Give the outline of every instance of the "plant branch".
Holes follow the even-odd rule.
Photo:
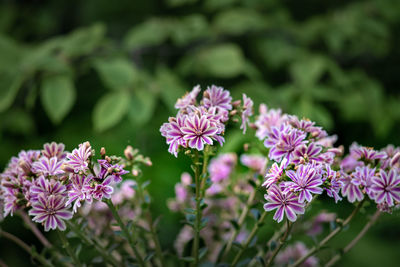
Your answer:
[[[349,252],[358,242],[367,232],[372,225],[374,224],[381,214],[382,213],[378,210],[377,210],[360,232],[341,252],[341,253],[336,254],[325,266],[327,267],[331,267],[332,266],[338,261],[339,261],[344,254]]]
[[[265,265],[268,267],[272,264],[276,256],[279,252],[285,243],[285,242],[288,237],[291,230],[291,226],[294,224],[287,220],[286,229],[284,235],[280,238],[278,247],[276,248],[271,256],[268,260],[267,264]]]
[[[19,214],[23,220],[24,222],[33,233],[43,245],[43,246],[47,248],[51,248],[53,246],[36,226],[35,223],[33,223],[29,216],[24,211],[20,211]]]
[[[0,229],[0,236],[2,236],[15,243],[16,244],[28,253],[34,258],[38,260],[43,266],[54,267],[54,265],[47,261],[43,256],[39,254],[33,249],[28,245],[20,239],[12,234],[4,231]]]
[[[327,243],[334,237],[339,233],[340,233],[343,228],[348,225],[353,218],[358,212],[361,208],[363,203],[364,203],[364,199],[360,202],[359,202],[353,211],[345,220],[345,221],[329,234],[316,246],[315,246],[311,249],[310,249],[308,253],[294,263],[294,264],[290,265],[290,267],[296,267],[302,264],[307,258],[311,256],[317,252]]]
[[[142,257],[136,247],[136,245],[128,229],[125,224],[124,224],[115,207],[110,199],[108,199],[105,201],[121,229],[124,235],[132,249],[138,262],[140,266],[145,267],[145,264]]]
[[[259,219],[253,227],[252,231],[251,232],[243,245],[239,251],[236,255],[231,265],[232,265],[232,267],[236,266],[240,258],[251,242],[256,234],[258,230],[262,225],[267,213],[268,212],[264,211]]]

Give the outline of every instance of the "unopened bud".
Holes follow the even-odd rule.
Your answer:
[[[150,158],[145,158],[144,161],[145,165],[150,166],[152,166],[152,160],[151,162]]]
[[[333,153],[338,156],[339,156],[343,154],[344,148],[343,146],[339,146],[338,148],[330,148],[326,151],[329,152]]]
[[[104,158],[106,154],[106,151],[104,147],[101,147],[100,152],[101,157]]]
[[[249,149],[250,145],[247,143],[246,142],[243,146],[244,151],[247,152]]]
[[[24,173],[29,173],[30,171],[30,164],[23,160],[20,160],[19,162],[19,166],[23,169]]]
[[[73,173],[74,171],[74,169],[70,166],[67,164],[63,164],[61,167],[61,169],[65,171],[66,172],[68,172]]]
[[[138,169],[134,168],[132,168],[132,175],[134,176],[138,176],[140,172]]]
[[[250,123],[249,126],[251,128],[255,130],[259,129],[258,128],[254,123]]]
[[[87,148],[91,147],[90,142],[88,141],[84,142],[83,145]]]
[[[108,163],[111,163],[111,158],[109,156],[105,156],[105,161],[106,159]]]
[[[132,160],[133,158],[133,150],[132,146],[128,145],[124,151],[124,153],[125,157],[129,160]]]
[[[203,95],[205,99],[206,98],[210,98],[209,92],[208,91],[204,91]]]
[[[232,110],[230,113],[230,116],[234,116],[235,115],[239,112],[235,109],[236,110]]]
[[[233,107],[237,107],[241,105],[241,100],[237,100],[233,102],[232,103]]]
[[[235,118],[231,120],[235,123],[238,123],[240,121],[236,118]]]

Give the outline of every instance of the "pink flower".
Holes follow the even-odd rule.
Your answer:
[[[55,176],[61,174],[65,173],[64,172],[61,168],[61,167],[63,163],[62,161],[59,161],[57,157],[47,158],[48,157],[43,157],[38,161],[34,162],[32,165],[32,172],[33,172],[37,174],[41,174],[45,176]]]
[[[392,207],[395,203],[395,201],[400,202],[400,177],[395,170],[391,170],[387,173],[381,169],[380,173],[380,177],[373,177],[372,180],[373,184],[372,189],[375,195],[375,200],[378,204],[385,203]]]
[[[89,158],[91,155],[91,147],[89,142],[85,142],[85,143],[80,144],[78,149],[74,149],[72,152],[67,155],[67,159],[66,164],[73,169],[75,173],[81,172],[79,171],[86,172],[88,169],[88,162]]]
[[[218,129],[210,124],[210,121],[204,116],[199,117],[198,115],[194,115],[186,119],[185,126],[180,129],[185,135],[184,140],[188,141],[188,146],[196,149],[200,151],[204,149],[204,145],[207,144],[212,145],[213,141],[212,139],[218,131]]]
[[[72,212],[68,210],[65,206],[65,198],[59,195],[52,195],[47,198],[41,193],[38,197],[37,201],[32,203],[32,207],[29,212],[29,215],[34,216],[32,220],[38,223],[42,223],[45,227],[45,231],[49,231],[51,229],[57,229],[64,231],[66,227],[64,220],[68,220],[72,218]]]
[[[251,169],[257,173],[260,174],[264,174],[265,172],[266,165],[268,161],[266,157],[259,155],[252,155],[242,154],[240,158],[240,162],[245,166]]]
[[[191,92],[186,93],[182,98],[178,99],[175,105],[175,108],[178,109],[182,109],[187,107],[190,105],[194,105],[196,102],[196,98],[201,89],[199,85],[198,85],[194,87]]]
[[[273,219],[277,221],[278,223],[282,221],[285,215],[289,221],[294,222],[297,218],[296,214],[304,214],[305,208],[304,203],[299,203],[298,197],[294,193],[290,191],[286,193],[282,192],[280,188],[277,185],[273,184],[269,189],[267,194],[265,194],[265,198],[267,202],[264,206],[265,211],[269,211],[277,209],[273,218]]]
[[[203,104],[205,108],[216,107],[220,109],[229,110],[233,109],[232,108],[231,102],[232,100],[232,96],[231,98],[230,93],[228,90],[224,90],[222,87],[218,87],[212,84],[211,89],[209,86],[208,88],[204,93]]]

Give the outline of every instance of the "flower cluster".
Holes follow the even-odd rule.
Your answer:
[[[197,103],[197,97],[201,90],[199,86],[194,87],[192,91],[188,93],[176,102],[175,108],[179,109],[177,115],[169,118],[168,122],[163,124],[160,129],[162,136],[164,136],[169,147],[168,151],[177,157],[180,148],[196,149],[202,151],[205,145],[213,145],[215,140],[222,146],[225,141],[224,136],[226,123],[236,114],[240,113],[242,120],[241,128],[245,132],[246,126],[249,122],[249,118],[252,114],[252,108],[253,104],[252,100],[243,94],[243,104],[241,107],[239,102],[233,103],[229,91],[225,90],[221,87],[213,85],[204,91],[200,104]]]
[[[380,151],[374,150],[373,148],[361,146],[353,142],[350,148],[350,153],[345,157],[341,163],[341,168],[340,172],[343,178],[344,185],[341,191],[343,196],[347,197],[349,202],[362,201],[366,196],[377,204],[378,208],[382,211],[391,212],[392,208],[400,202],[400,148],[396,148],[390,145]]]
[[[57,229],[62,231],[66,229],[65,221],[70,219],[80,206],[82,201],[90,203],[95,199],[100,201],[111,197],[116,184],[122,181],[122,175],[129,173],[124,170],[124,165],[118,164],[119,158],[102,155],[102,159],[94,160],[94,151],[88,142],[81,144],[70,153],[64,151],[64,145],[53,142],[44,145],[43,150],[37,150],[21,151],[18,156],[11,159],[7,167],[0,176],[1,182],[1,196],[3,203],[4,217],[12,215],[18,210],[28,209],[29,215],[33,216],[32,220],[43,225],[46,231]]]
[[[264,141],[264,145],[269,151],[268,158],[274,162],[265,176],[265,180],[263,184],[267,189],[267,193],[265,196],[267,203],[263,206],[267,211],[277,209],[274,218],[279,222],[283,220],[284,214],[292,222],[297,219],[296,214],[303,214],[306,203],[312,202],[313,196],[322,194],[325,190],[328,196],[332,197],[337,201],[342,199],[339,194],[342,184],[340,174],[331,168],[336,156],[342,153],[341,149],[333,147],[335,136],[330,136],[320,127],[316,126],[314,122],[291,115],[283,114],[281,110],[268,109],[263,103],[260,107],[260,115],[256,118],[255,127],[257,128],[256,135],[259,139]]]

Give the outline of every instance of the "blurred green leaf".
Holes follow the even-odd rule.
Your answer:
[[[182,97],[185,93],[187,91],[179,78],[176,74],[165,67],[159,67],[156,74],[156,78],[158,85],[160,94],[162,99],[165,103],[171,112],[172,113],[176,113],[176,109],[174,107],[176,102],[178,98]]]
[[[27,135],[32,134],[35,128],[35,125],[32,117],[30,113],[27,112],[22,109],[11,109],[1,115],[1,122],[3,129],[13,134]]]
[[[12,104],[23,82],[23,77],[17,72],[11,72],[11,70],[9,71],[0,72],[0,112],[1,112],[9,108]]]
[[[128,92],[124,91],[114,91],[116,92],[111,92],[103,96],[96,104],[94,108],[93,114],[93,118],[94,126],[95,130],[101,132],[114,126],[122,119],[128,110],[130,102],[130,96]]]
[[[59,124],[62,120],[68,113],[71,109],[75,101],[76,95],[75,89],[72,78],[67,75],[56,75],[54,76],[50,76],[45,78],[42,83],[40,94],[42,104],[47,114],[54,124]]]
[[[132,93],[131,101],[129,107],[129,118],[135,125],[140,126],[144,124],[150,120],[152,116],[154,111],[157,98],[155,94],[146,88],[141,89],[136,88]]]
[[[265,29],[267,25],[265,20],[257,11],[253,9],[239,8],[230,9],[217,14],[213,25],[218,32],[232,34],[242,34],[248,31],[256,31],[261,29]]]
[[[229,44],[222,44],[202,49],[193,55],[187,56],[180,64],[179,68],[183,74],[195,73],[204,76],[210,76],[222,78],[231,78],[243,73],[246,65],[246,61],[239,46],[227,43]]]
[[[295,82],[300,86],[306,90],[310,88],[317,83],[326,69],[325,66],[326,66],[324,58],[316,56],[311,56],[295,62],[291,65],[290,70],[291,75]]]
[[[126,59],[122,58],[116,58],[114,59],[100,59],[95,61],[94,64],[95,68],[99,74],[103,82],[108,88],[116,90],[126,90],[132,87],[134,81],[137,75],[136,71],[132,63]]]
[[[170,31],[170,21],[163,19],[151,19],[141,24],[136,26],[129,31],[126,35],[124,41],[124,47],[127,49],[135,49],[146,46],[151,46],[158,45],[165,41],[169,35]]]
[[[200,38],[209,35],[207,19],[203,15],[197,14],[192,15],[188,16],[174,22],[173,27],[171,27],[171,37],[174,42],[178,45],[183,45]]]
[[[104,42],[104,38],[106,30],[105,25],[100,23],[98,23],[89,27],[77,29],[77,30],[66,36],[61,39],[61,47],[62,53],[68,57],[73,57],[80,56],[85,54],[90,53]]]

